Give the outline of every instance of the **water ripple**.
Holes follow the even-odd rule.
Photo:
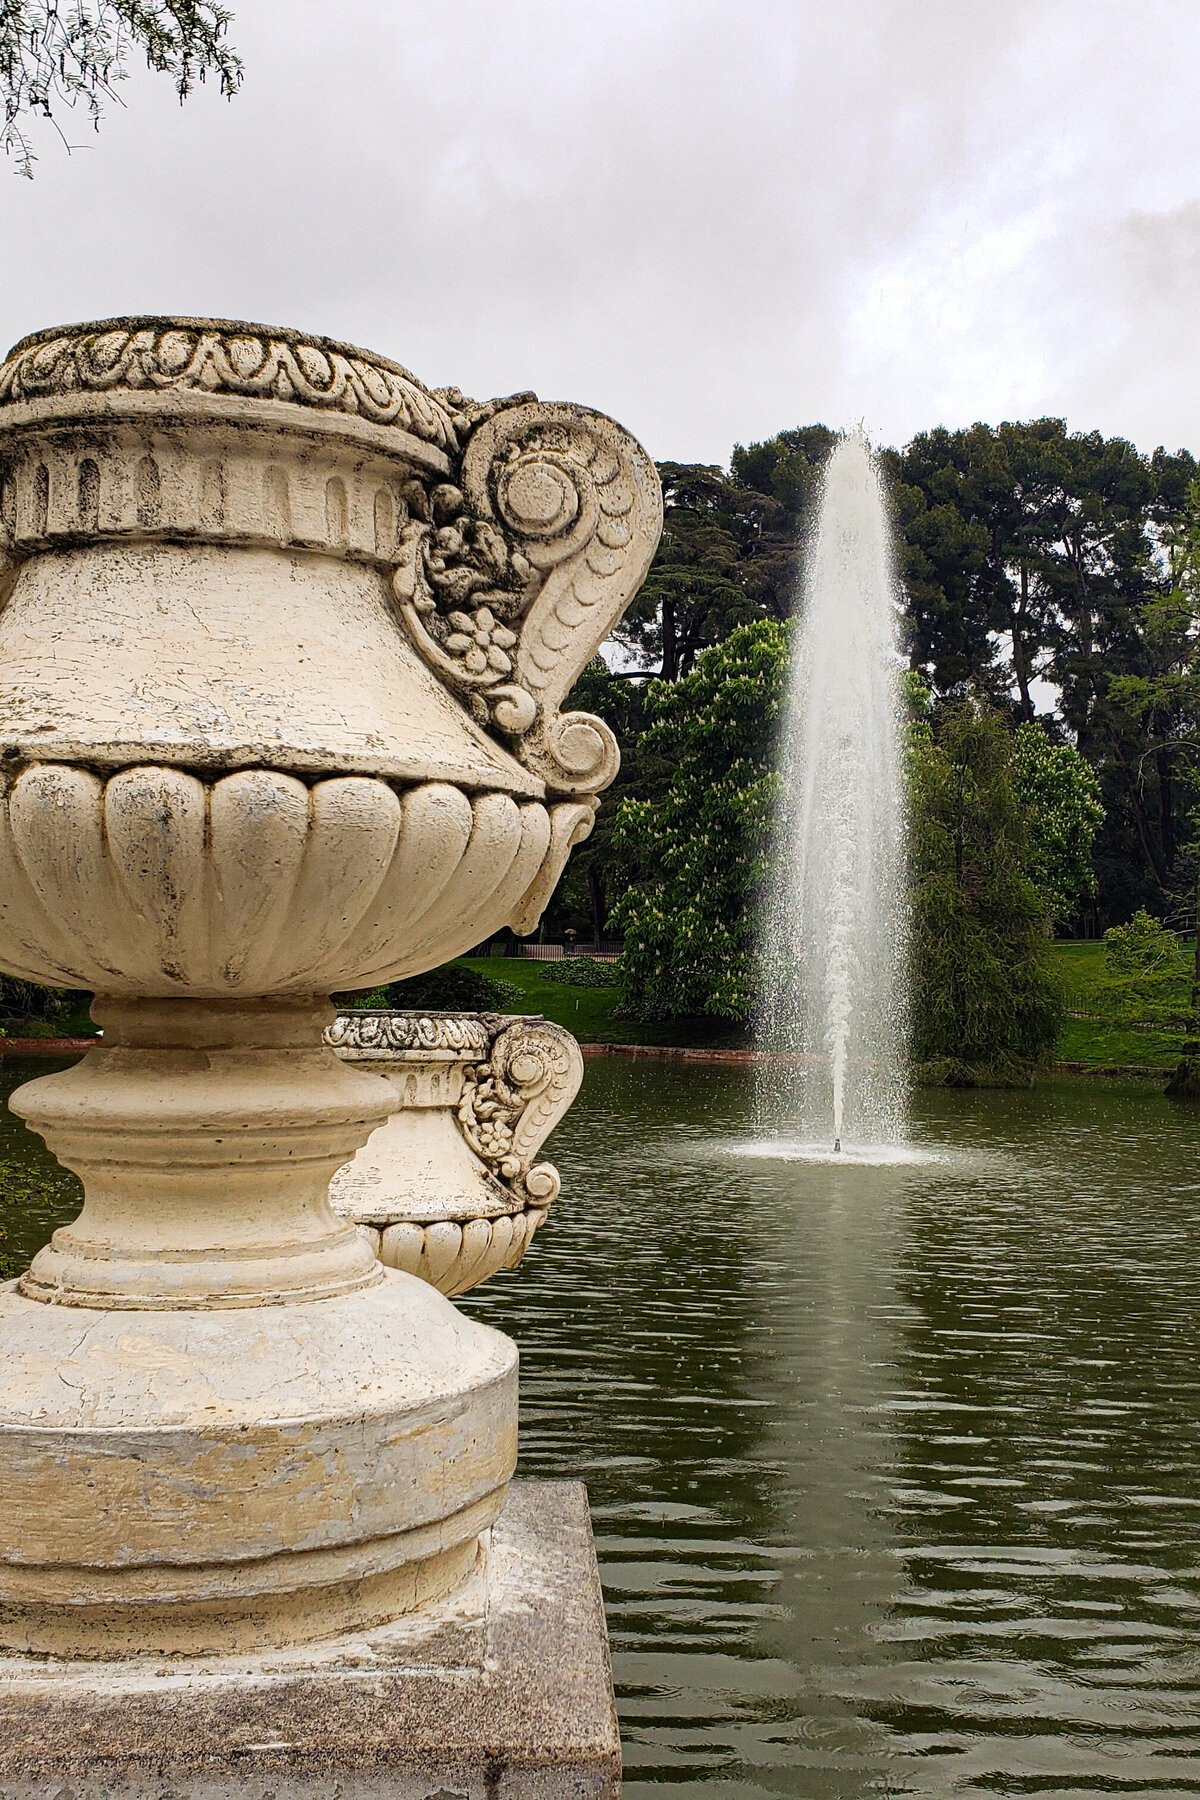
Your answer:
[[[939,1161],[883,1168],[717,1154],[745,1140],[750,1094],[744,1071],[612,1061],[591,1065],[582,1097],[551,1147],[565,1190],[521,1271],[488,1284],[463,1305],[514,1335],[522,1350],[522,1472],[587,1480],[606,1595],[626,1756],[625,1799],[861,1800],[880,1795],[975,1798],[1200,1795],[1200,1119],[1153,1097],[1063,1087],[1027,1095],[931,1095],[913,1134]],[[0,1236],[31,1249],[72,1206],[70,1189],[43,1156],[44,1200],[0,1215]],[[28,1153],[12,1126],[0,1153]]]

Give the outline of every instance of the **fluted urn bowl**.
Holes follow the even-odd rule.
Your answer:
[[[142,764],[107,777],[68,763],[35,763],[8,780],[0,806],[0,964],[29,980],[120,994],[211,997],[322,992],[386,980],[451,958],[514,916],[535,883],[556,879],[567,845],[552,845],[552,814],[545,802],[502,792],[475,792],[441,781],[404,786],[377,778],[338,775],[306,781],[274,769],[249,768],[209,780],[179,768]]]

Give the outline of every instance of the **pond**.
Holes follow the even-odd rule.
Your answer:
[[[914,1133],[930,1159],[882,1168],[778,1162],[739,1153],[751,1092],[746,1071],[613,1060],[590,1064],[583,1094],[551,1146],[565,1192],[521,1271],[488,1284],[462,1304],[515,1336],[523,1353],[522,1474],[583,1477],[591,1493],[624,1735],[627,1797],[803,1797],[1177,1794],[1200,1793],[1200,1112],[1177,1111],[1155,1094],[1061,1085],[1028,1094],[923,1094]],[[50,1166],[43,1154],[28,1198],[0,1217],[9,1242],[30,1250],[71,1206],[67,1183],[33,1198]],[[10,1124],[0,1157],[25,1159],[30,1146]]]

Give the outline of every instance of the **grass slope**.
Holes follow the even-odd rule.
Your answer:
[[[1135,1067],[1158,1071],[1172,1068],[1179,1060],[1179,1037],[1151,1028],[1112,1025],[1092,1015],[1099,1010],[1098,990],[1103,978],[1104,957],[1102,941],[1061,943],[1054,947],[1064,988],[1068,1015],[1064,1020],[1055,1051],[1057,1059],[1096,1068]]]
[[[651,1024],[614,1017],[619,998],[617,989],[577,987],[545,979],[545,964],[516,958],[465,959],[470,967],[511,985],[521,994],[513,1009],[539,1013],[565,1027],[582,1042],[672,1045],[682,1047],[742,1048],[751,1043],[747,1030],[707,1018]],[[1054,951],[1064,987],[1067,1013],[1055,1050],[1056,1059],[1096,1069],[1135,1068],[1158,1072],[1173,1068],[1179,1057],[1179,1039],[1153,1029],[1110,1025],[1094,1015],[1099,1009],[1098,989],[1103,977],[1103,944],[1098,941],[1059,943]],[[78,1008],[72,1015],[45,1022],[8,1021],[0,1034],[9,1036],[86,1034],[94,1029],[84,1010]]]
[[[661,1024],[647,1024],[613,1017],[619,998],[616,990],[578,988],[545,979],[544,965],[519,959],[473,959],[470,965],[520,989],[522,1007],[560,1023],[583,1042],[666,1044],[684,1047],[742,1047],[750,1041],[746,1031],[710,1020],[692,1020]],[[1070,1016],[1065,1019],[1055,1050],[1056,1059],[1097,1069],[1132,1068],[1166,1072],[1179,1060],[1178,1039],[1156,1030],[1111,1025],[1092,1015],[1099,1010],[1097,991],[1103,976],[1103,945],[1099,941],[1062,943],[1054,947]]]
[[[614,988],[579,988],[545,978],[545,965],[516,958],[464,959],[469,966],[521,990],[521,1009],[541,1014],[568,1029],[580,1042],[658,1044],[685,1047],[741,1047],[749,1042],[748,1034],[741,1028],[708,1019],[653,1024],[614,1018],[620,994]]]

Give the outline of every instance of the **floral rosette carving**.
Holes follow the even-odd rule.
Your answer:
[[[522,735],[535,721],[538,707],[531,694],[513,680],[520,621],[529,604],[534,571],[522,553],[512,549],[502,533],[487,520],[472,517],[461,490],[449,484],[438,485],[429,495],[417,482],[405,493],[412,518],[402,530],[393,587],[414,639],[425,658],[463,699],[479,722],[512,736]]]
[[[410,517],[400,536],[392,585],[403,619],[420,653],[480,721],[509,740],[517,755],[558,793],[590,796],[611,781],[619,764],[616,744],[606,723],[586,713],[559,714],[559,704],[642,583],[661,530],[661,494],[655,468],[636,441],[606,417],[577,406],[544,404],[523,396],[477,409],[464,401],[453,422],[466,443],[458,462],[458,480],[427,489],[415,481],[405,495]]]
[[[545,1020],[521,1019],[508,1024],[494,1039],[488,1060],[468,1069],[457,1116],[465,1138],[475,1153],[522,1203],[547,1208],[562,1188],[558,1172],[549,1162],[533,1163],[537,1149],[571,1105],[582,1079],[582,1058],[576,1041],[563,1029]]]

